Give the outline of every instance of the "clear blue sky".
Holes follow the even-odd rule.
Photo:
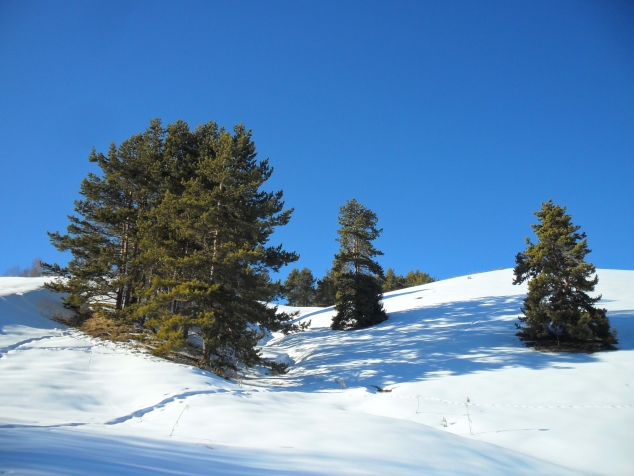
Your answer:
[[[166,124],[180,118],[195,126],[210,119],[228,127],[240,122],[251,128],[261,158],[269,157],[275,171],[268,189],[284,189],[287,206],[296,208],[291,224],[273,234],[273,241],[301,254],[297,267],[307,266],[320,277],[335,254],[338,207],[354,197],[377,214],[384,233],[375,245],[386,253],[380,263],[401,273],[418,268],[440,278],[513,266],[515,254],[523,249],[540,202],[550,199],[565,206],[589,237],[590,260],[598,267],[634,270],[634,6],[624,1],[257,1],[116,2],[112,1],[43,2],[2,0],[0,10],[0,273],[14,264],[27,266],[35,256],[65,264],[67,259],[49,244],[45,231],[64,230],[82,179],[92,167],[86,160],[92,146],[101,151],[145,129],[151,118],[160,117]]]

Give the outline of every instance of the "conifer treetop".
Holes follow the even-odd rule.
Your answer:
[[[376,228],[378,220],[376,214],[362,205],[354,198],[341,207],[338,219],[340,229],[336,231],[340,236],[336,240],[340,245],[340,252],[337,256],[335,261],[355,274],[375,274],[383,277],[383,268],[372,259],[384,254],[373,246],[372,241],[379,237],[383,230]]]
[[[550,199],[541,206],[543,207],[538,211],[533,213],[538,218],[539,223],[531,225],[538,239],[538,244],[533,244],[529,237],[525,239],[528,247],[525,251],[516,255],[515,279],[512,284],[519,284],[528,279],[534,278],[543,273],[552,274],[561,274],[561,270],[579,268],[585,276],[595,273],[595,267],[591,264],[584,261],[586,255],[592,251],[587,247],[586,232],[579,233],[580,227],[572,224],[572,217],[566,214],[566,208],[555,204]]]

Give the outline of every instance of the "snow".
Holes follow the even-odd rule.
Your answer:
[[[164,361],[130,346],[99,341],[48,319],[56,313],[63,313],[58,297],[42,289],[45,278],[0,278],[0,471],[24,474],[420,474],[634,474],[634,455],[630,448],[634,433],[634,271],[600,270],[597,291],[619,336],[619,351],[590,354],[539,353],[524,347],[515,335],[514,326],[526,288],[512,285],[511,269],[460,277],[385,294],[384,303],[390,319],[374,328],[347,333],[329,330],[332,308],[284,308],[285,312],[301,311],[296,319],[312,321],[308,331],[288,336],[276,335],[263,342],[263,353],[291,365],[286,376],[268,376],[253,369],[231,383],[194,367]]]

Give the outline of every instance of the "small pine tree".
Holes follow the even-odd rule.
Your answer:
[[[397,275],[392,268],[388,268],[382,286],[383,292],[387,292],[430,283],[437,280],[426,273],[418,270],[414,271],[409,271],[407,276]]]
[[[340,208],[339,223],[341,227],[337,232],[340,236],[337,240],[340,244],[340,252],[336,255],[333,264],[333,271],[336,293],[335,308],[336,312],[331,325],[331,329],[340,330],[359,329],[369,327],[385,321],[388,317],[382,306],[382,292],[381,283],[384,278],[383,268],[373,258],[384,253],[373,247],[372,243],[383,231],[376,228],[377,220],[376,214],[353,199]]]
[[[314,306],[326,307],[335,305],[336,291],[333,278],[332,270],[327,270],[323,278],[317,280],[317,285],[313,302]]]
[[[289,274],[283,285],[283,288],[288,301],[288,304],[292,306],[310,306],[313,302],[315,294],[315,279],[308,268],[304,268],[300,271],[295,267]]]
[[[409,271],[405,278],[404,277],[405,283],[405,287],[410,287],[417,286],[430,283],[437,280],[431,276],[427,273],[417,270],[415,271]]]
[[[579,341],[597,341],[607,348],[616,342],[616,331],[611,332],[606,310],[594,307],[602,296],[590,297],[587,293],[593,291],[598,281],[594,266],[583,259],[590,251],[587,246],[586,233],[578,233],[580,227],[572,224],[570,215],[565,214],[566,208],[554,204],[551,200],[542,204],[541,210],[535,213],[540,223],[531,225],[538,238],[538,243],[534,244],[526,237],[527,249],[516,255],[516,264],[513,284],[521,284],[528,279],[528,291],[522,311],[525,315],[520,317],[520,336],[535,340],[556,338],[558,342],[562,340]]]
[[[387,272],[386,272],[382,287],[383,291],[386,292],[402,289],[406,287],[405,282],[402,276],[396,275],[395,271],[391,268],[388,268]]]

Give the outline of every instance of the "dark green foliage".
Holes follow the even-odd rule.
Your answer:
[[[75,211],[78,216],[69,216],[68,234],[49,233],[53,245],[61,252],[70,251],[73,256],[67,267],[63,269],[56,265],[42,264],[46,274],[64,277],[48,284],[51,290],[67,293],[64,304],[77,312],[103,307],[121,310],[133,301],[134,291],[134,278],[138,279],[139,271],[135,266],[135,260],[139,252],[138,225],[160,198],[161,176],[164,168],[163,145],[164,132],[159,120],[153,120],[145,133],[133,136],[118,147],[112,144],[107,157],[93,149],[88,159],[102,169],[101,177],[91,173],[81,182],[80,193],[84,198],[75,202]]]
[[[363,329],[380,323],[388,319],[381,302],[382,292],[380,283],[375,276],[366,274],[343,273],[338,275],[335,282],[337,289],[335,308],[336,312],[331,325],[331,329],[342,330]]]
[[[336,294],[336,290],[333,277],[332,270],[327,270],[323,278],[317,280],[317,284],[313,305],[323,307],[333,306],[335,304]]]
[[[392,268],[388,268],[387,272],[386,272],[382,287],[383,292],[387,292],[405,288],[405,280],[403,276],[396,275],[396,274]]]
[[[337,240],[340,244],[340,252],[336,255],[333,264],[333,275],[336,292],[335,307],[336,312],[330,328],[338,330],[359,329],[369,327],[385,321],[387,317],[381,302],[382,296],[381,282],[384,277],[382,268],[373,258],[384,253],[375,249],[371,243],[380,235],[382,230],[376,228],[377,218],[375,214],[353,199],[340,208],[339,223],[341,227],[337,232],[340,236]]]
[[[407,275],[404,276],[400,275],[396,275],[392,268],[388,268],[387,272],[386,272],[382,287],[383,292],[387,292],[430,283],[436,281],[436,279],[432,277],[427,273],[422,272],[418,270],[414,271],[409,271]]]
[[[406,287],[411,287],[430,283],[436,281],[436,279],[427,273],[418,270],[414,271],[409,271],[405,277],[405,281]]]
[[[295,267],[289,274],[283,285],[284,292],[290,306],[311,306],[313,302],[315,294],[315,279],[308,268],[304,268],[300,271]]]
[[[65,270],[54,264],[46,266],[49,273],[60,273],[67,279],[59,279],[50,284],[51,289],[67,293],[66,304],[78,312],[104,307],[111,308],[115,317],[155,330],[158,355],[185,347],[190,332],[196,332],[203,340],[201,365],[212,367],[218,373],[236,370],[239,365],[275,365],[262,359],[254,346],[269,331],[294,331],[300,328],[287,323],[293,318],[267,306],[278,294],[280,285],[271,281],[268,274],[297,259],[297,255],[266,244],[275,227],[288,224],[292,210],[283,210],[282,192],[266,192],[259,190],[273,173],[266,160],[258,162],[250,131],[238,124],[231,133],[210,122],[192,131],[182,120],[163,129],[156,119],[147,131],[111,148],[108,158],[93,151],[90,158],[102,169],[102,176],[90,175],[82,184],[81,193],[85,198],[75,204],[79,218],[72,216],[68,235],[50,234],[54,245],[62,251],[72,251],[73,258]]]
[[[520,284],[528,279],[528,293],[522,309],[524,316],[520,317],[522,336],[531,340],[550,339],[580,341],[597,341],[606,346],[616,343],[616,331],[611,332],[606,310],[594,307],[602,296],[590,297],[587,293],[593,291],[598,281],[593,264],[585,262],[585,257],[589,252],[585,233],[578,233],[580,227],[572,225],[571,216],[565,214],[566,209],[555,204],[550,200],[542,205],[541,211],[533,213],[538,217],[539,223],[531,226],[538,238],[538,243],[534,244],[526,237],[527,249],[516,255],[515,279],[512,284]]]

